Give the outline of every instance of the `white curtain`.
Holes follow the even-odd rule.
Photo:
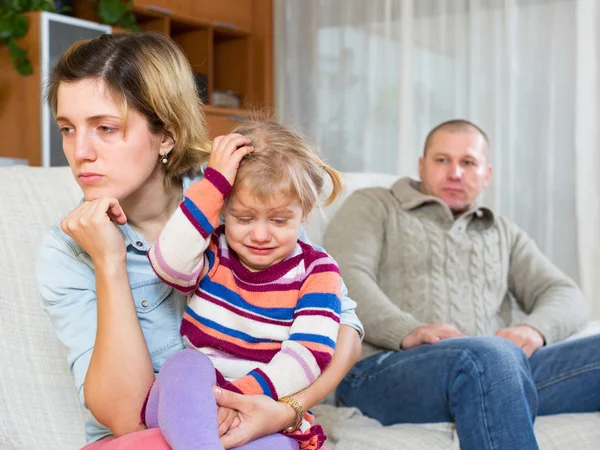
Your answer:
[[[343,171],[385,172],[416,177],[418,160],[426,133],[439,122],[455,118],[469,119],[487,131],[492,141],[493,182],[482,201],[526,229],[549,258],[582,286],[595,316],[600,317],[600,167],[600,31],[600,6],[593,0],[276,0],[276,98],[278,111],[284,121],[300,127],[318,147],[331,165]]]
[[[576,26],[577,32],[576,55],[576,87],[574,157],[576,162],[575,169],[575,186],[576,220],[578,235],[579,274],[580,282],[589,301],[594,317],[600,318],[600,130],[600,6],[596,0],[581,0],[577,2]]]

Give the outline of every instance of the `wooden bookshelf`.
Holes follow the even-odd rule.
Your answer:
[[[26,36],[19,40],[19,45],[28,50],[28,55],[33,67],[33,74],[26,76],[20,75],[12,64],[8,48],[0,44],[0,127],[3,142],[0,146],[0,157],[26,159],[30,165],[41,165],[41,125],[39,119],[43,99],[40,90],[41,80],[40,27],[35,25],[38,13],[28,13],[28,19],[30,23],[29,31]]]
[[[133,0],[135,17],[143,31],[160,31],[170,36],[182,48],[190,63],[193,71],[205,76],[207,100],[204,108],[211,136],[226,133],[256,110],[273,110],[273,7],[272,0]],[[240,108],[213,107],[213,95],[214,91],[229,91],[235,93],[239,100]],[[89,20],[98,20],[90,0],[75,0],[74,5],[74,16]]]

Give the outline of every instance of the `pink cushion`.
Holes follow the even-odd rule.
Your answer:
[[[171,450],[171,447],[166,442],[158,428],[155,428],[132,433],[116,438],[113,436],[101,440],[83,447],[81,450],[166,450]]]

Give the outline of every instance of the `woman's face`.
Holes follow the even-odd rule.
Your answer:
[[[154,135],[149,131],[147,120],[138,112],[129,107],[128,116],[123,118],[121,108],[113,102],[102,81],[87,79],[71,83],[61,83],[58,90],[57,123],[63,136],[63,149],[73,173],[83,192],[86,200],[91,201],[103,196],[110,196],[121,200],[131,195],[147,184],[161,179],[158,163],[160,152],[166,150],[163,135]]]

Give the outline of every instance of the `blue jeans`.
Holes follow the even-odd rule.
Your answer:
[[[337,389],[338,400],[342,405],[358,407],[364,414],[378,420],[383,424],[455,422],[462,450],[478,449],[525,450],[538,448],[532,425],[537,415],[600,411],[600,334],[540,348],[528,359],[519,347],[501,337],[476,337],[447,339],[433,345],[424,345],[405,351],[391,351],[379,353],[360,361],[347,375]]]

